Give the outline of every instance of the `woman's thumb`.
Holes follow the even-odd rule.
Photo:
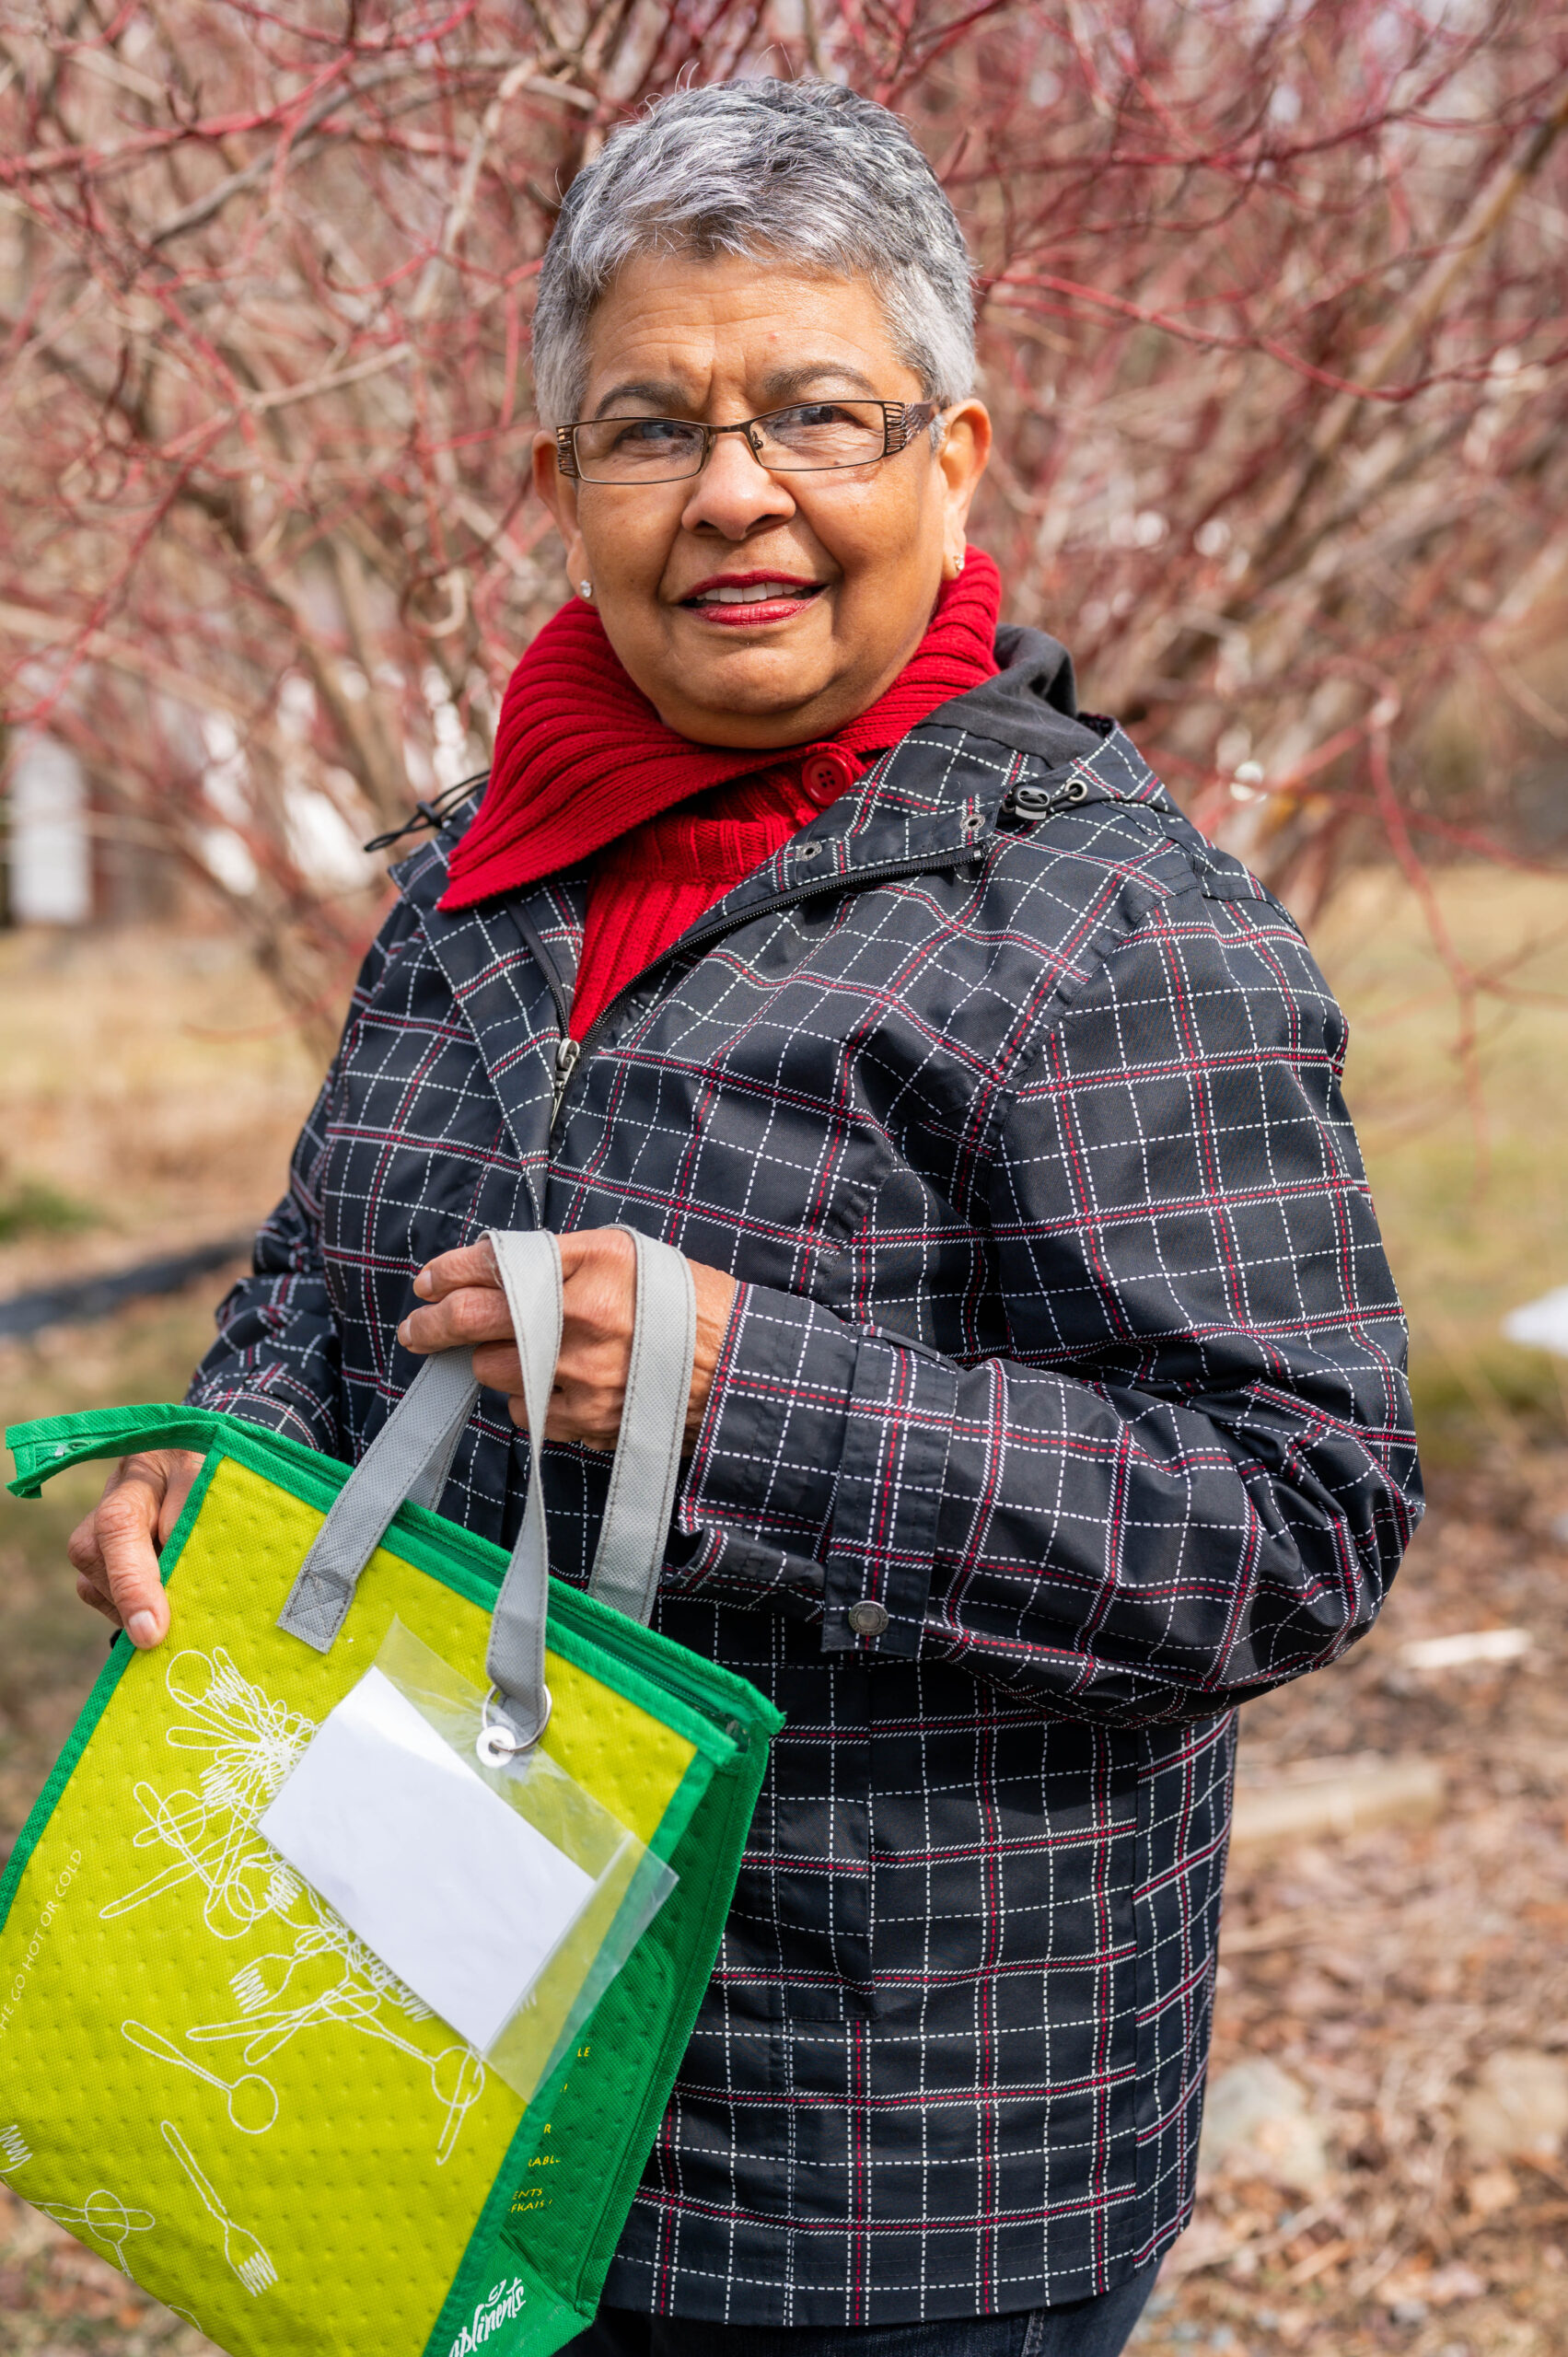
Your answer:
[[[109,1492],[100,1503],[96,1518],[99,1551],[110,1596],[129,1637],[140,1650],[157,1646],[168,1631],[169,1610],[160,1577],[155,1541],[163,1493],[144,1475],[131,1474]]]

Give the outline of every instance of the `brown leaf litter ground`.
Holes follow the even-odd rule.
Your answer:
[[[1553,2357],[1568,2349],[1568,2168],[1561,2148],[1510,2160],[1471,2153],[1457,2130],[1465,2090],[1490,2056],[1516,2050],[1545,2057],[1548,2080],[1568,2064],[1568,1455],[1501,1451],[1490,1469],[1440,1474],[1432,1510],[1375,1634],[1336,1668],[1254,1703],[1242,1714],[1242,1786],[1279,1785],[1345,1755],[1422,1756],[1443,1764],[1447,1795],[1436,1817],[1234,1859],[1227,1891],[1211,2085],[1243,2060],[1272,2059],[1305,2093],[1329,2162],[1319,2191],[1287,2190],[1256,2157],[1234,2152],[1206,2189],[1192,2227],[1173,2253],[1136,2344],[1143,2357],[1193,2351],[1310,2352],[1310,2357]],[[1529,1631],[1533,1650],[1513,1665],[1415,1671],[1402,1666],[1401,1648],[1428,1636],[1506,1625]]]

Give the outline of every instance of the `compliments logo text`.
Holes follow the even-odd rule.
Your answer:
[[[472,2317],[451,2344],[448,2357],[471,2357],[505,2323],[515,2318],[522,2310],[526,2302],[526,2284],[515,2276],[511,2281],[493,2287],[477,2307]]]

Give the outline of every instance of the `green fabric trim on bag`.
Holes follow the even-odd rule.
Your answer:
[[[91,1736],[134,1652],[122,1636],[111,1643],[109,1655],[17,1838],[0,1879],[0,1927],[5,1925],[15,1892],[41,1829],[47,1823],[55,1802]],[[215,1452],[207,1457],[165,1546],[165,1563],[171,1569],[197,1517],[217,1460]],[[18,1493],[35,1497],[37,1490]],[[31,1428],[24,1426],[14,1429],[23,1433]]]

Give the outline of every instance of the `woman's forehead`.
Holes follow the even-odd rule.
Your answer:
[[[686,255],[640,258],[623,269],[597,308],[588,331],[586,414],[610,414],[621,400],[643,406],[700,407],[713,394],[741,392],[762,402],[783,402],[823,389],[895,400],[919,397],[919,381],[895,350],[879,296],[869,280],[793,271],[780,259],[724,256],[710,261]]]

